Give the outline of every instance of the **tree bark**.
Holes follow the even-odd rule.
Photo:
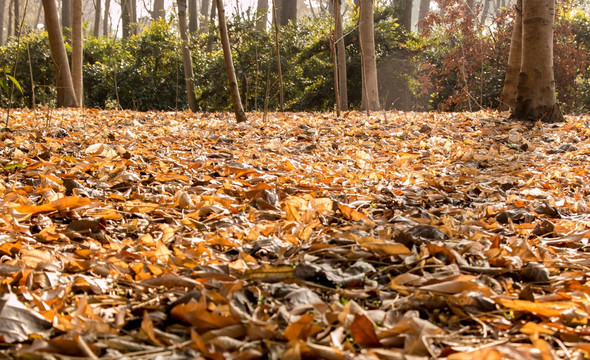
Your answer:
[[[232,100],[237,123],[238,122],[243,122],[247,120],[241,101],[240,94],[233,61],[227,28],[224,9],[223,0],[216,0],[218,14],[219,30],[223,49],[225,66]]]
[[[13,34],[13,21],[14,15],[13,17],[14,10],[13,12],[14,7],[13,6],[13,2],[16,0],[10,0],[8,8],[8,26],[7,33],[6,38],[7,36],[7,41],[8,43],[8,38],[12,36]]]
[[[4,44],[3,33],[4,35],[4,21],[6,4],[6,0],[0,0],[0,44]]]
[[[507,67],[503,89],[499,101],[499,110],[505,110],[514,109],[516,102],[518,81],[520,71],[522,50],[522,0],[517,0],[514,11],[514,21]]]
[[[411,32],[412,30],[412,18],[413,0],[405,0],[405,3],[402,12],[400,20],[400,22],[402,26],[407,32]],[[362,5],[363,1],[361,1]]]
[[[555,14],[555,0],[523,0],[522,27],[522,55],[516,103],[510,118],[525,120],[541,121],[550,123],[563,121],[563,117],[556,100],[553,64],[553,29]]]
[[[82,10],[82,0],[73,0],[72,9],[73,18],[72,19],[72,80],[77,102],[77,107],[83,107],[83,47],[82,24],[83,13]]]
[[[165,19],[164,1],[165,0],[154,0],[153,5],[152,15],[152,19],[154,20]]]
[[[421,31],[424,27],[423,23],[430,10],[430,6],[431,0],[420,0],[419,14],[418,17],[418,27]]]
[[[18,38],[20,35],[20,23],[21,19],[20,12],[20,0],[14,0],[14,4],[13,2],[14,8],[14,36]]]
[[[131,25],[131,0],[121,0],[121,10],[122,32],[122,37],[125,39],[129,38],[131,31],[130,27]]]
[[[208,28],[209,6],[209,0],[201,0],[200,17],[199,21],[200,23],[199,28],[199,32],[203,33],[207,33],[208,32]]]
[[[178,20],[180,36],[182,41],[182,50],[184,71],[186,94],[187,92],[187,101],[190,110],[194,112],[198,111],[193,78],[193,66],[190,51],[188,45],[186,10],[187,5],[186,0],[177,0],[178,8]]]
[[[94,24],[93,33],[94,37],[99,37],[100,35],[100,26],[101,14],[102,10],[101,7],[102,3],[100,2],[103,0],[94,0],[95,2],[95,11]]]
[[[268,0],[258,0],[257,5],[256,25],[256,29],[259,31],[265,30],[268,17]]]
[[[110,5],[110,0],[105,0],[105,4],[103,22],[103,35],[108,38],[110,30],[109,25]]]
[[[57,107],[76,107],[76,97],[73,86],[71,74],[60,25],[59,21],[57,8],[54,0],[42,0],[43,3],[46,25],[49,37],[50,46],[55,67],[57,94]]]
[[[488,16],[490,5],[490,0],[483,0],[484,4],[484,6],[481,15],[480,23],[485,26],[485,22]]]
[[[63,34],[69,39],[70,38],[72,23],[72,0],[62,0],[62,4],[61,15],[62,13],[61,21]],[[17,1],[19,0],[14,0]]]
[[[275,36],[274,35],[275,41],[275,48],[277,63],[277,69],[279,81],[279,109],[281,112],[284,111],[284,91],[282,71],[280,51],[279,34],[279,22],[277,18],[278,14],[277,13],[278,11],[276,3],[276,0],[272,0],[273,10],[272,8],[273,16],[273,24]]]
[[[341,5],[340,0],[333,0],[333,8],[335,27],[335,48],[337,61],[338,75],[338,90],[341,110],[346,111],[348,108],[347,83],[347,68],[345,46],[342,23],[341,10]]]
[[[362,77],[362,105],[365,110],[380,110],[380,106],[378,88],[375,48],[374,35],[374,26],[373,13],[374,11],[373,0],[360,0],[359,29],[359,34],[361,53]]]
[[[190,33],[197,33],[199,28],[198,23],[198,21],[197,0],[188,0],[188,6],[189,20],[188,29]]]
[[[297,22],[297,10],[298,0],[283,0],[281,3],[279,24],[283,26],[288,25],[290,21]]]

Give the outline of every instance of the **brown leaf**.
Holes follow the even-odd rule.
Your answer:
[[[374,327],[373,323],[364,315],[360,313],[354,313],[354,320],[350,326],[349,330],[355,342],[359,345],[363,347],[367,347],[371,348],[376,347],[380,347],[382,346],[377,337]]]

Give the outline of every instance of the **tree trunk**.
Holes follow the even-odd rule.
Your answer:
[[[237,122],[243,122],[247,120],[241,101],[239,89],[233,62],[227,27],[225,19],[225,14],[223,0],[216,0],[216,2],[218,13],[219,29],[222,45],[227,76],[235,114]]]
[[[297,10],[298,0],[283,0],[281,3],[279,24],[283,26],[289,24],[290,20],[296,22],[297,18]]]
[[[199,21],[200,23],[199,28],[199,32],[203,33],[207,33],[208,32],[208,28],[209,6],[209,0],[201,0],[200,17]]]
[[[268,0],[258,0],[257,5],[256,25],[256,29],[259,31],[265,30],[268,17]]]
[[[340,105],[341,110],[346,111],[348,108],[347,85],[347,68],[345,46],[342,23],[340,0],[333,0],[333,7],[335,26],[335,47],[338,71],[338,86]]]
[[[186,0],[177,0],[178,8],[178,20],[180,36],[182,41],[182,49],[185,84],[189,109],[194,112],[198,111],[193,79],[193,68],[190,50],[189,51],[188,42],[187,28],[186,9],[187,5]]]
[[[5,14],[6,0],[0,0],[0,45],[4,44],[3,33],[4,35],[4,20]]]
[[[106,38],[107,37],[109,36],[110,28],[109,29],[110,1],[112,0],[105,0],[105,5],[103,21],[103,34]]]
[[[277,63],[277,69],[279,81],[279,109],[282,113],[284,110],[284,91],[282,71],[280,51],[279,34],[279,22],[277,18],[278,14],[277,13],[278,11],[276,3],[276,0],[272,0],[273,10],[272,8],[273,16],[273,24],[275,36],[274,35],[275,41],[275,48]]]
[[[217,7],[215,3],[218,0],[212,0],[211,6],[210,15],[208,23],[209,24],[207,28],[208,28],[208,32],[210,32],[214,31],[216,12]],[[206,50],[207,53],[211,53],[213,48],[213,38],[209,36],[209,39],[207,43]],[[209,27],[210,25],[211,27],[210,29]]]
[[[100,29],[101,11],[102,13],[101,4],[101,0],[95,0],[95,9],[94,26],[93,33],[94,37],[99,37],[100,35]]]
[[[480,23],[485,26],[485,22],[488,16],[490,5],[490,0],[483,0],[484,4],[483,10],[482,10]]]
[[[14,13],[13,8],[14,10],[13,2],[16,0],[10,0],[8,8],[8,22],[7,37],[7,41],[8,43],[8,38],[12,36],[13,34],[13,23]]]
[[[522,27],[522,55],[516,103],[510,118],[525,120],[541,121],[550,123],[563,121],[563,116],[556,101],[554,73],[553,68],[553,29],[555,14],[555,0],[523,0]]]
[[[72,0],[62,0],[61,19],[62,29],[63,33],[68,39],[70,38],[72,23]],[[19,0],[14,0],[17,1]]]
[[[20,23],[21,19],[20,10],[20,0],[14,0],[14,36],[18,38],[20,35]]]
[[[418,27],[421,31],[424,27],[423,23],[430,10],[430,6],[431,0],[420,0],[419,14],[418,17]]]
[[[122,37],[125,39],[129,38],[131,31],[130,27],[131,21],[131,0],[121,0],[121,9],[122,33]]]
[[[83,106],[83,47],[82,24],[83,13],[82,12],[82,0],[73,0],[72,13],[73,14],[72,23],[72,80],[78,108]]]
[[[514,109],[516,102],[518,81],[521,63],[522,47],[522,0],[517,0],[514,12],[515,12],[512,36],[511,41],[506,74],[503,89],[499,101],[499,110],[505,110]]]
[[[405,0],[405,3],[402,12],[400,20],[400,22],[402,26],[407,32],[411,32],[412,30],[412,18],[413,0]],[[362,5],[363,1],[361,1]]]
[[[152,16],[152,20],[157,21],[155,20],[164,19],[165,17],[164,0],[154,0],[153,4],[153,8],[151,16]]]
[[[76,107],[76,97],[73,86],[71,74],[60,25],[59,21],[57,8],[54,0],[42,0],[44,9],[45,20],[49,38],[50,46],[55,67],[57,94],[57,107]]]
[[[198,23],[198,21],[197,0],[188,0],[188,6],[189,20],[188,29],[190,33],[197,33],[199,28]]]
[[[137,0],[131,0],[131,11],[130,13],[131,17],[130,30],[132,35],[136,35],[138,34],[138,30],[137,9]]]
[[[359,34],[361,53],[362,75],[362,105],[365,110],[380,110],[375,50],[374,34],[373,5],[373,0],[360,0],[359,29]]]

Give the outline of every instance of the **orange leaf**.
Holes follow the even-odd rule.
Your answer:
[[[354,313],[354,320],[350,326],[350,331],[353,338],[356,343],[363,347],[381,347],[381,344],[378,339],[375,331],[373,323],[364,315],[360,313]]]
[[[314,316],[310,314],[304,314],[299,320],[294,323],[290,324],[286,329],[284,334],[287,339],[291,342],[298,340],[306,340],[310,337],[322,331],[322,327],[319,325],[314,323]]]

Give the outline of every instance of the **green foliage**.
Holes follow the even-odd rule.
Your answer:
[[[7,45],[0,47],[0,68],[7,69],[13,69],[16,61],[16,69],[14,77],[20,80],[21,92],[13,93],[12,106],[24,107],[32,105],[32,95],[33,87],[30,81],[32,68],[32,76],[34,83],[35,98],[37,103],[52,105],[55,103],[54,70],[49,44],[46,32],[32,32],[24,35],[19,44],[15,41],[9,42]],[[2,93],[2,103],[6,104],[8,93]],[[29,53],[32,66],[29,68]]]

